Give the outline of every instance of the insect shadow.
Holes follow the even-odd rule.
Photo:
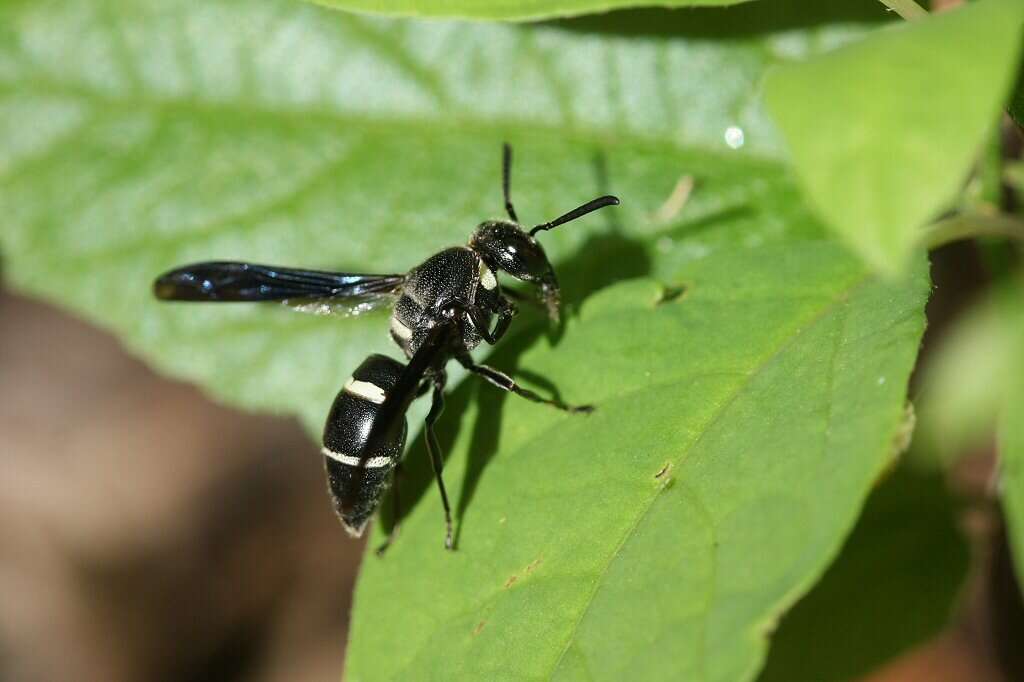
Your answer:
[[[472,401],[476,400],[478,409],[472,421],[472,431],[465,469],[456,497],[454,518],[455,526],[454,544],[458,548],[469,508],[487,467],[500,448],[500,436],[504,415],[504,403],[509,394],[470,377],[449,395],[444,413],[437,425],[438,436],[444,453],[453,453],[452,446]],[[650,255],[643,244],[622,234],[621,226],[614,217],[609,217],[605,229],[590,236],[574,254],[556,265],[569,317],[585,298],[616,282],[649,275],[651,271]],[[541,376],[518,368],[522,354],[546,336],[553,346],[559,343],[563,326],[552,328],[540,309],[532,310],[526,305],[515,325],[487,359],[514,377],[525,380],[559,399],[558,386]],[[418,504],[425,492],[434,490],[433,477],[421,430],[412,428],[418,432],[405,455],[398,480],[399,512],[403,518]],[[384,530],[389,534],[395,523],[394,487],[381,506],[379,518]],[[604,185],[603,163],[599,156],[595,161],[599,184]]]

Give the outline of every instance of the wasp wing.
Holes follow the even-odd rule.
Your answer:
[[[154,283],[154,294],[158,299],[173,301],[238,302],[280,301],[304,311],[324,314],[340,312],[351,314],[358,314],[391,302],[405,279],[404,275],[357,274],[289,268],[241,262],[213,261],[192,264],[171,270],[157,278]]]
[[[368,293],[352,296],[323,299],[296,298],[283,300],[282,303],[300,312],[321,315],[356,316],[390,305],[395,302],[395,293]]]

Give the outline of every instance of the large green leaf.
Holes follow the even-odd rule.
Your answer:
[[[830,54],[777,70],[766,82],[766,98],[792,152],[800,182],[814,206],[836,231],[875,268],[891,273],[899,268],[922,233],[922,225],[950,206],[989,130],[994,126],[1016,70],[1024,18],[1024,4],[1016,0],[982,0],[963,8],[883,30]]]
[[[369,271],[404,271],[430,251],[465,239],[476,222],[500,212],[499,145],[506,138],[517,146],[513,188],[522,217],[538,222],[606,190],[624,195],[623,207],[544,236],[554,259],[576,258],[560,270],[569,302],[616,279],[647,274],[670,275],[674,265],[736,240],[778,240],[800,233],[807,221],[788,182],[768,160],[780,149],[752,91],[774,55],[804,54],[844,39],[849,29],[777,31],[722,45],[712,41],[609,37],[580,31],[371,20],[289,3],[96,2],[90,5],[53,1],[7,4],[0,8],[0,187],[5,212],[0,245],[10,256],[5,274],[15,285],[76,310],[109,328],[166,372],[199,382],[219,398],[247,407],[299,413],[315,433],[342,378],[369,351],[389,343],[377,316],[335,323],[271,308],[154,306],[148,285],[155,273],[193,259],[228,258]],[[699,186],[682,215],[662,217],[657,210],[683,175],[692,175]],[[730,126],[745,131],[744,147],[732,151],[723,139]],[[750,34],[759,24],[733,26]]]
[[[419,499],[392,554],[367,566],[360,589],[351,651],[353,678],[383,678],[400,671],[448,678],[463,670],[614,674],[631,658],[654,673],[696,669],[713,679],[749,678],[758,666],[770,620],[808,588],[837,550],[872,482],[889,457],[920,332],[927,285],[922,269],[901,286],[881,285],[823,235],[800,202],[754,93],[767,65],[846,40],[856,29],[738,26],[729,40],[593,30],[592,24],[537,28],[370,20],[287,2],[98,1],[90,6],[68,1],[6,3],[0,10],[0,169],[5,277],[22,290],[53,300],[117,332],[131,348],[173,376],[194,380],[221,398],[243,406],[298,413],[315,434],[334,393],[364,354],[389,348],[381,316],[342,320],[304,317],[276,307],[157,305],[148,292],[154,274],[190,259],[232,258],[367,271],[403,271],[434,250],[463,240],[477,220],[499,213],[498,142],[510,138],[518,151],[513,186],[521,217],[538,222],[606,190],[621,195],[624,205],[543,236],[578,317],[551,347],[537,318],[525,313],[492,362],[541,372],[571,399],[599,402],[596,415],[571,420],[465,385],[454,392],[443,425],[462,548],[455,555],[442,551],[439,512],[419,447],[411,452],[405,504]],[[667,201],[691,176],[693,194],[681,209]]]
[[[525,376],[559,376],[566,400],[595,402],[599,409],[589,417],[565,416],[521,400],[504,401],[484,386],[476,402],[467,383],[453,396],[453,412],[466,414],[452,444],[447,478],[458,506],[460,552],[443,552],[440,509],[433,494],[405,520],[404,535],[384,559],[368,559],[358,584],[348,679],[549,679],[748,679],[757,669],[776,616],[818,575],[854,519],[854,510],[888,461],[902,416],[906,383],[923,327],[922,304],[929,286],[919,267],[911,281],[883,287],[833,244],[807,242],[719,252],[679,269],[678,281],[689,288],[681,298],[658,306],[662,288],[647,281],[619,285],[592,297],[555,348],[512,340],[493,355],[495,366],[518,366]],[[409,454],[413,479],[424,485],[426,457],[416,449]]]

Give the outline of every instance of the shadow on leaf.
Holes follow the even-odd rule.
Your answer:
[[[504,401],[510,398],[508,394],[470,375],[455,391],[447,395],[445,411],[438,424],[437,431],[443,454],[448,457],[458,429],[463,427],[462,416],[468,412],[470,400],[476,395],[479,407],[473,429],[466,469],[460,487],[449,479],[445,481],[452,501],[456,548],[462,535],[463,520],[487,465],[499,450]],[[622,236],[613,222],[610,228],[589,238],[575,255],[555,267],[561,280],[568,308],[577,307],[586,296],[617,282],[650,274],[650,261],[646,249],[638,242]],[[536,311],[524,310],[514,329],[497,346],[485,362],[521,381],[525,379],[547,396],[561,397],[556,382],[531,372],[518,370],[519,358],[547,333],[553,346],[558,344],[560,326],[550,335],[551,325]],[[417,504],[429,487],[435,486],[421,432],[409,441],[398,486],[403,517]],[[393,489],[381,505],[380,519],[386,532],[394,525]],[[443,519],[439,499],[431,495],[431,503],[437,503],[438,543],[440,547],[443,532]],[[538,410],[553,408],[537,405]]]
[[[896,471],[872,493],[861,517],[839,555],[816,586],[785,615],[775,636],[760,682],[807,680],[829,682],[856,679],[938,633],[949,621],[968,568],[967,543],[957,528],[954,502],[941,475],[919,475],[904,468]]]
[[[743,39],[778,32],[806,29],[828,24],[854,24],[875,23],[894,20],[894,16],[880,3],[863,2],[856,0],[841,0],[834,2],[810,4],[802,0],[775,0],[771,2],[750,2],[726,7],[701,7],[670,9],[656,8],[628,9],[547,22],[551,25],[573,31],[632,36],[666,36],[713,40]]]

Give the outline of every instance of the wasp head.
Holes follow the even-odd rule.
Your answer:
[[[519,280],[538,285],[542,299],[552,320],[558,320],[560,297],[558,282],[552,266],[543,249],[534,237],[524,231],[514,223],[503,221],[487,221],[479,225],[470,240],[470,246],[492,270],[505,272]]]

